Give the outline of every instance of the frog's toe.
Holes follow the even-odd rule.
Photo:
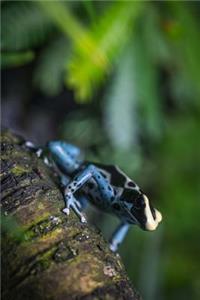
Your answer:
[[[87,222],[86,218],[82,215],[81,214],[81,218],[80,218],[82,223],[87,223]]]
[[[70,213],[70,209],[67,207],[62,210],[64,214],[65,213],[67,215],[71,214]]]
[[[117,246],[118,245],[114,243],[110,243],[109,247],[112,252],[116,252],[118,248]]]

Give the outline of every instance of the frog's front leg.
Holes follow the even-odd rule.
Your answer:
[[[120,224],[114,232],[110,240],[110,249],[114,252],[116,252],[118,248],[118,247],[123,241],[127,233],[130,226],[130,224],[122,222]]]
[[[87,199],[84,195],[79,195],[76,200],[72,193],[72,196],[67,199],[66,200],[66,196],[65,198],[66,206],[62,211],[68,215],[69,215],[70,211],[70,207],[74,208],[73,209],[79,217],[80,218],[82,222],[86,222],[85,216],[83,215],[82,211],[86,208],[88,200]],[[66,187],[69,182],[69,178],[65,176],[62,176],[61,179],[62,185]]]
[[[82,220],[84,219],[82,214],[80,210],[80,204],[75,198],[73,195],[76,191],[82,188],[84,184],[85,184],[92,178],[95,180],[98,186],[100,198],[101,198],[105,201],[107,201],[109,207],[109,202],[113,200],[114,198],[114,191],[112,187],[109,183],[102,175],[94,165],[88,165],[86,168],[77,175],[74,178],[67,186],[64,193],[65,197],[66,207],[63,211],[68,214],[69,214],[69,209],[71,206],[80,218]]]
[[[66,197],[65,195],[65,197],[66,206],[63,210],[63,212],[67,214],[68,216],[70,212],[70,209],[71,207],[80,219],[82,223],[85,223],[86,221],[86,219],[83,213],[82,214],[82,210],[81,203],[72,195],[74,194],[71,194]]]

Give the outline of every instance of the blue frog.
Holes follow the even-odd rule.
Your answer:
[[[87,201],[93,204],[100,209],[115,215],[121,220],[120,224],[113,234],[110,240],[110,250],[116,251],[126,235],[131,224],[139,225],[144,230],[154,231],[162,219],[161,213],[152,206],[149,200],[136,183],[125,174],[118,166],[93,163],[85,161],[82,151],[77,147],[63,141],[51,141],[43,148],[37,148],[30,142],[26,142],[26,146],[35,151],[39,157],[43,157],[45,162],[49,165],[55,167],[60,176],[62,184],[64,187],[63,195],[64,194],[65,207],[62,212],[69,215],[72,208],[82,222],[87,222],[83,210]]]

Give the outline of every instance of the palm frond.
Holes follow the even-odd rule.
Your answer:
[[[96,22],[96,26],[90,29],[86,29],[71,12],[68,6],[60,2],[53,2],[49,5],[45,4],[45,2],[39,2],[47,13],[62,31],[70,38],[74,45],[74,54],[68,67],[68,75],[66,79],[67,84],[75,89],[76,94],[79,99],[85,100],[91,97],[92,93],[106,77],[105,76],[110,70],[113,62],[125,42],[129,37],[129,31],[131,22],[134,23],[134,20],[140,13],[142,5],[138,2],[122,2],[110,4],[108,8],[104,14],[100,16]]]
[[[89,49],[88,53],[84,52],[77,44],[74,50],[75,53],[69,66],[69,75],[67,79],[68,84],[76,89],[77,98],[81,100],[91,98],[92,94],[98,87],[106,79],[108,74],[111,70],[113,64],[126,43],[131,38],[132,28],[129,24],[134,25],[134,21],[141,11],[141,7],[139,3],[119,2],[110,5],[106,11],[95,23],[95,27],[91,28],[91,37],[94,42],[93,49]]]

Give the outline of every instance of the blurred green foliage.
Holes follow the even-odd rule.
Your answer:
[[[23,242],[25,239],[25,233],[23,229],[21,228],[17,222],[14,217],[10,216],[4,216],[2,212],[0,216],[1,231],[2,237],[6,232],[6,235],[10,238],[14,239],[18,242]]]
[[[93,1],[13,1],[2,1],[2,67],[18,66],[33,59],[35,63],[33,83],[46,95],[58,95],[64,86],[74,90],[77,102],[86,102],[85,106],[67,116],[66,122],[61,126],[60,137],[87,149],[87,159],[96,160],[107,163],[116,163],[140,183],[163,214],[163,223],[156,233],[145,233],[138,229],[131,230],[121,250],[128,273],[140,290],[146,300],[161,299],[200,299],[200,265],[199,261],[200,245],[199,237],[200,187],[200,140],[199,136],[200,128],[200,43],[199,2],[193,2]],[[112,219],[102,219],[101,227],[107,231],[113,223]]]

